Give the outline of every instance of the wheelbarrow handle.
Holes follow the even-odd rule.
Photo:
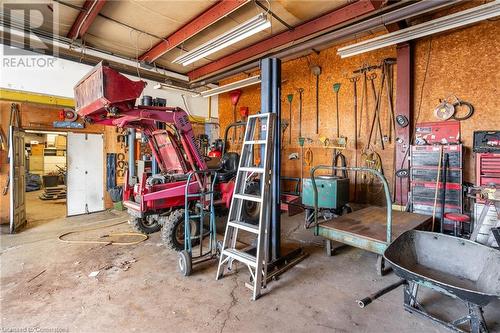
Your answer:
[[[405,279],[402,279],[374,293],[369,296],[357,301],[356,302],[360,308],[363,308],[370,304],[375,300],[380,297],[386,294],[402,285],[407,283]]]

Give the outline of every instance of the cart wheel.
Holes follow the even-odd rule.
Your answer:
[[[223,247],[223,242],[221,240],[217,240],[219,241],[216,241],[216,252],[218,256],[222,253]]]
[[[382,255],[378,255],[377,258],[376,268],[378,276],[384,276],[390,269],[390,267],[386,267],[386,265],[384,257]]]
[[[324,240],[326,256],[333,256],[335,253],[332,242],[331,240],[326,239]]]
[[[183,276],[188,276],[191,274],[192,268],[192,261],[191,256],[189,252],[185,250],[183,250],[179,252],[178,264],[179,268],[180,271]]]
[[[342,209],[342,215],[343,215],[347,214],[352,213],[353,210],[352,209],[349,205],[346,204]]]

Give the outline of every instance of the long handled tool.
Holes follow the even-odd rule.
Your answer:
[[[363,70],[362,95],[361,100],[360,113],[359,118],[359,122],[358,137],[361,137],[362,128],[363,116],[363,112],[365,108],[366,110],[368,106],[367,99],[367,71]]]
[[[393,131],[395,135],[395,116],[393,102],[393,65],[396,61],[392,58],[384,60],[384,67],[385,67],[384,71],[386,74],[386,78],[387,84],[384,86],[386,87],[387,103],[389,111],[389,114],[387,118],[388,122],[388,141],[392,143],[392,137]]]
[[[289,103],[289,145],[291,145],[291,139],[292,121],[292,108],[293,94],[288,94],[287,97],[287,99]]]
[[[302,136],[301,128],[302,118],[302,113],[303,99],[303,95],[304,89],[302,88],[298,88],[297,90],[299,94],[299,138],[303,137]]]
[[[381,83],[380,81],[379,91],[377,95],[374,81],[376,78],[376,74],[374,73],[367,78],[371,81],[371,85],[375,103],[374,113],[373,116],[368,141],[368,145],[370,145],[372,140],[373,134],[374,129],[379,132],[379,137],[381,144],[382,150],[384,147],[383,137],[380,118],[380,108],[381,96],[384,83],[385,79],[385,74],[382,69]],[[374,128],[377,124],[377,129]],[[376,139],[374,139],[375,144]]]
[[[355,167],[359,166],[358,165],[358,161],[357,150],[358,146],[357,127],[357,81],[359,80],[359,76],[357,76],[349,79],[353,84],[353,88],[354,108],[354,147]],[[355,170],[354,177],[354,190],[355,202],[357,199],[357,173]]]
[[[316,134],[319,134],[319,77],[321,74],[321,67],[319,66],[315,66],[310,70],[312,70],[312,74],[316,77]]]
[[[337,138],[341,137],[340,136],[339,116],[339,91],[341,87],[341,85],[340,83],[336,83],[333,85],[333,89],[336,95],[336,124]]]

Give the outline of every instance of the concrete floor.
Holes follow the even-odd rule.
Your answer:
[[[33,227],[45,223],[50,222],[58,218],[62,218],[66,216],[67,212],[66,207],[66,199],[52,200],[42,200],[38,198],[44,191],[40,189],[39,191],[27,192],[25,197],[26,207],[26,215],[29,222],[28,227]]]
[[[120,246],[88,244],[71,244],[60,242],[57,238],[61,233],[117,223],[126,219],[124,212],[104,212],[91,215],[56,219],[49,222],[30,225],[26,230],[15,235],[1,235],[1,285],[0,297],[2,329],[34,327],[75,332],[151,332],[185,331],[228,332],[232,331],[253,332],[448,332],[428,320],[416,317],[403,310],[401,288],[389,294],[362,310],[355,304],[356,300],[398,279],[393,273],[381,278],[375,274],[375,255],[352,248],[344,248],[334,257],[325,257],[320,240],[314,237],[309,230],[303,230],[301,215],[283,219],[284,237],[290,245],[303,245],[310,256],[267,287],[269,292],[256,302],[250,301],[250,291],[243,285],[249,279],[246,269],[241,268],[231,276],[215,281],[215,264],[198,267],[191,277],[182,277],[176,270],[177,254],[169,252],[163,247],[157,232],[144,242],[133,246]],[[421,300],[428,310],[438,312],[447,319],[459,316],[465,309],[461,303],[432,292],[422,292]],[[500,332],[500,304],[496,302],[485,308],[485,316],[491,332]],[[120,225],[69,237],[73,238],[90,238],[119,231],[130,231],[128,224]],[[96,277],[88,277],[92,271],[101,271]]]

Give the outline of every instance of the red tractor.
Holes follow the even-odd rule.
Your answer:
[[[187,180],[189,172],[207,169],[207,164],[196,143],[192,127],[187,112],[177,107],[135,106],[136,100],[140,95],[146,84],[144,81],[132,81],[109,67],[101,63],[75,85],[76,111],[86,122],[124,128],[133,128],[139,130],[146,138],[160,169],[160,173],[148,177],[145,172],[135,185],[130,185],[126,174],[123,201],[128,210],[131,225],[137,230],[144,233],[150,233],[162,230],[162,239],[167,247],[178,251],[184,249],[184,220],[185,190],[187,186],[189,193],[196,193],[206,180],[196,174],[188,185]],[[228,153],[223,155],[217,171],[216,191],[218,195],[214,204],[225,209],[229,208],[234,186],[234,180],[238,165],[239,155],[235,153]],[[191,223],[191,235],[197,235],[197,223]],[[167,129],[158,129],[157,122],[165,123]]]

